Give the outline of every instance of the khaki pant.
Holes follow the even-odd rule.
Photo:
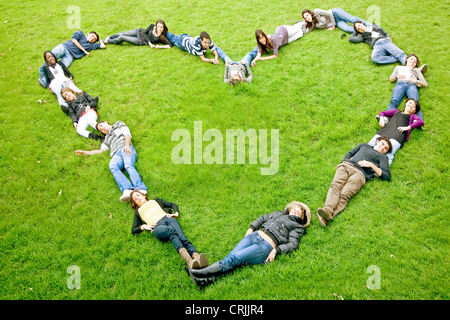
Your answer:
[[[366,182],[366,179],[363,173],[355,166],[345,161],[338,165],[335,176],[330,186],[324,208],[328,210],[332,214],[333,218],[345,208],[349,200],[363,187]]]

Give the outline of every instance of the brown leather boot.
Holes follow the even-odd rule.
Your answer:
[[[192,256],[193,259],[199,262],[200,268],[204,268],[208,266],[209,266],[209,262],[205,254],[203,253],[201,253],[195,252]]]
[[[179,251],[180,256],[181,256],[186,263],[189,268],[192,269],[198,269],[200,268],[200,264],[199,261],[192,259],[192,258],[187,251],[186,248],[181,248]]]

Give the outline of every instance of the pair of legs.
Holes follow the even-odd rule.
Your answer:
[[[186,50],[183,45],[183,40],[188,37],[192,37],[191,36],[185,33],[184,33],[180,35],[176,35],[170,32],[167,32],[166,37],[171,43],[179,48],[184,51],[186,51]]]
[[[74,83],[73,81],[68,78],[65,78],[67,79],[63,81],[59,81],[55,79],[51,81],[49,87],[52,91],[57,97],[58,103],[61,107],[62,110],[66,113],[68,112],[68,108],[67,103],[61,95],[61,89],[65,87],[67,87],[71,89],[76,92],[82,92]]]
[[[242,239],[235,247],[223,260],[219,261],[220,269],[224,272],[228,272],[246,264],[259,264],[264,263],[269,255],[273,248],[268,242],[261,237],[257,231],[255,231]]]
[[[164,242],[170,240],[177,252],[179,252],[181,248],[185,248],[191,257],[195,253],[199,253],[195,247],[187,238],[183,231],[181,226],[177,220],[173,218],[169,217],[165,217],[159,221],[153,229],[153,233],[157,239]]]
[[[87,127],[90,126],[94,129],[96,129],[97,120],[98,116],[96,111],[93,109],[89,109],[86,113],[79,118],[76,130],[78,134],[86,138],[89,138],[89,135],[91,132],[87,130]]]
[[[414,100],[419,101],[419,95],[418,88],[416,84],[404,81],[398,81],[394,87],[391,99],[387,110],[397,109],[403,99],[405,95],[409,98],[413,98]],[[423,120],[423,114],[420,109],[416,114]]]
[[[142,45],[142,43],[139,36],[139,28],[137,28],[132,30],[115,34],[108,37],[107,39],[107,43],[112,44],[120,44],[124,42],[130,43],[134,45]]]
[[[404,65],[407,56],[404,51],[400,49],[389,39],[385,38],[378,41],[374,45],[372,53],[371,58],[374,63],[381,64],[390,64],[399,62]]]
[[[225,63],[225,64],[229,62],[232,64],[243,64],[247,63],[250,66],[251,61],[255,58],[258,52],[258,46],[256,46],[252,51],[248,53],[239,61],[233,61],[220,47],[216,47],[217,52],[219,56]]]
[[[342,30],[349,33],[353,33],[355,31],[353,26],[348,24],[349,23],[353,24],[357,21],[360,21],[367,26],[370,25],[368,22],[358,17],[355,17],[349,14],[343,10],[339,8],[334,8],[336,9],[332,9],[332,13],[335,20],[336,26]]]
[[[59,45],[52,49],[51,51],[57,60],[61,59],[60,61],[68,68],[72,63],[74,59],[73,57],[67,49],[64,44],[59,44]],[[43,67],[42,65],[39,69],[39,81],[44,88],[45,88],[49,85],[46,81],[45,75],[44,74]],[[56,91],[51,90],[54,92]]]
[[[396,140],[394,139],[389,139],[392,145],[392,149],[391,152],[387,153],[386,155],[388,158],[389,164],[390,166],[394,158],[395,153],[400,149],[402,145]],[[378,134],[376,134],[368,143],[370,146],[374,147],[376,144],[377,139],[381,136]]]
[[[137,155],[136,151],[133,146],[130,146],[131,151],[131,155],[124,152],[122,148],[115,153],[111,160],[109,164],[109,168],[120,189],[122,193],[126,190],[148,190],[141,178],[135,167],[135,163],[137,159]],[[130,180],[126,177],[122,171],[124,169],[129,174]]]
[[[338,165],[334,178],[329,188],[324,208],[333,218],[343,210],[347,206],[348,202],[366,183],[366,179],[363,173],[359,169],[346,161],[345,161]]]

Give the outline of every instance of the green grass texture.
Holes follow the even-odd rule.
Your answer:
[[[1,1],[0,43],[0,298],[4,300],[300,300],[444,300],[449,298],[449,135],[446,124],[449,119],[448,24],[449,3],[435,0],[358,2],[345,0],[339,1],[174,0],[134,1],[17,1]],[[117,32],[146,27],[161,17],[172,33],[198,36],[203,29],[233,60],[239,60],[256,46],[254,31],[259,28],[271,35],[279,25],[300,22],[302,9],[329,9],[337,7],[366,20],[376,19],[405,53],[414,53],[429,67],[425,77],[430,87],[418,89],[425,120],[424,130],[414,129],[408,142],[398,151],[391,166],[392,181],[370,180],[326,229],[321,228],[315,211],[323,205],[336,168],[346,153],[360,143],[368,142],[379,128],[374,116],[388,107],[394,85],[388,79],[396,65],[376,65],[370,60],[371,48],[366,44],[351,44],[341,30],[316,30],[281,48],[277,59],[257,62],[252,83],[233,87],[223,82],[224,62],[213,66],[175,47],[163,50],[125,44],[109,45],[70,65],[77,87],[99,98],[99,120],[123,121],[129,126],[138,155],[136,167],[149,189],[149,197],[175,202],[180,208],[179,222],[190,241],[213,262],[223,259],[242,238],[252,222],[261,215],[282,209],[294,199],[306,203],[312,211],[312,222],[296,251],[276,257],[274,263],[241,267],[203,290],[196,287],[184,271],[184,263],[171,244],[160,242],[150,233],[130,234],[134,213],[129,204],[118,201],[121,194],[109,170],[109,152],[91,156],[76,156],[74,150],[98,150],[100,142],[80,137],[52,93],[38,85],[38,69],[43,63],[43,52],[70,39],[75,30],[96,31],[102,39]],[[200,164],[175,164],[170,156],[177,143],[170,138],[177,129],[188,130],[193,138],[195,121],[202,123],[202,133],[214,128],[225,137],[226,130],[279,130],[279,166],[275,175],[262,175],[260,169],[266,166],[259,160],[250,165],[248,152],[244,163]],[[80,268],[80,289],[69,288],[69,266]],[[372,265],[379,270],[380,288],[368,288]],[[79,8],[79,28],[72,26],[76,21],[71,5]],[[212,142],[200,141],[202,151]],[[215,56],[208,50],[207,59]]]

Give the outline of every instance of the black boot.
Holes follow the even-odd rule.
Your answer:
[[[101,140],[102,143],[104,138],[94,133],[89,133],[89,138],[92,139],[97,140]]]
[[[207,267],[202,269],[191,269],[185,266],[185,268],[193,283],[201,287],[205,287],[212,283],[216,281],[216,279],[225,274],[220,268],[219,261]]]
[[[199,278],[207,278],[215,276],[219,276],[223,274],[223,272],[220,267],[219,262],[215,262],[209,266],[202,269],[190,269],[192,275]]]

